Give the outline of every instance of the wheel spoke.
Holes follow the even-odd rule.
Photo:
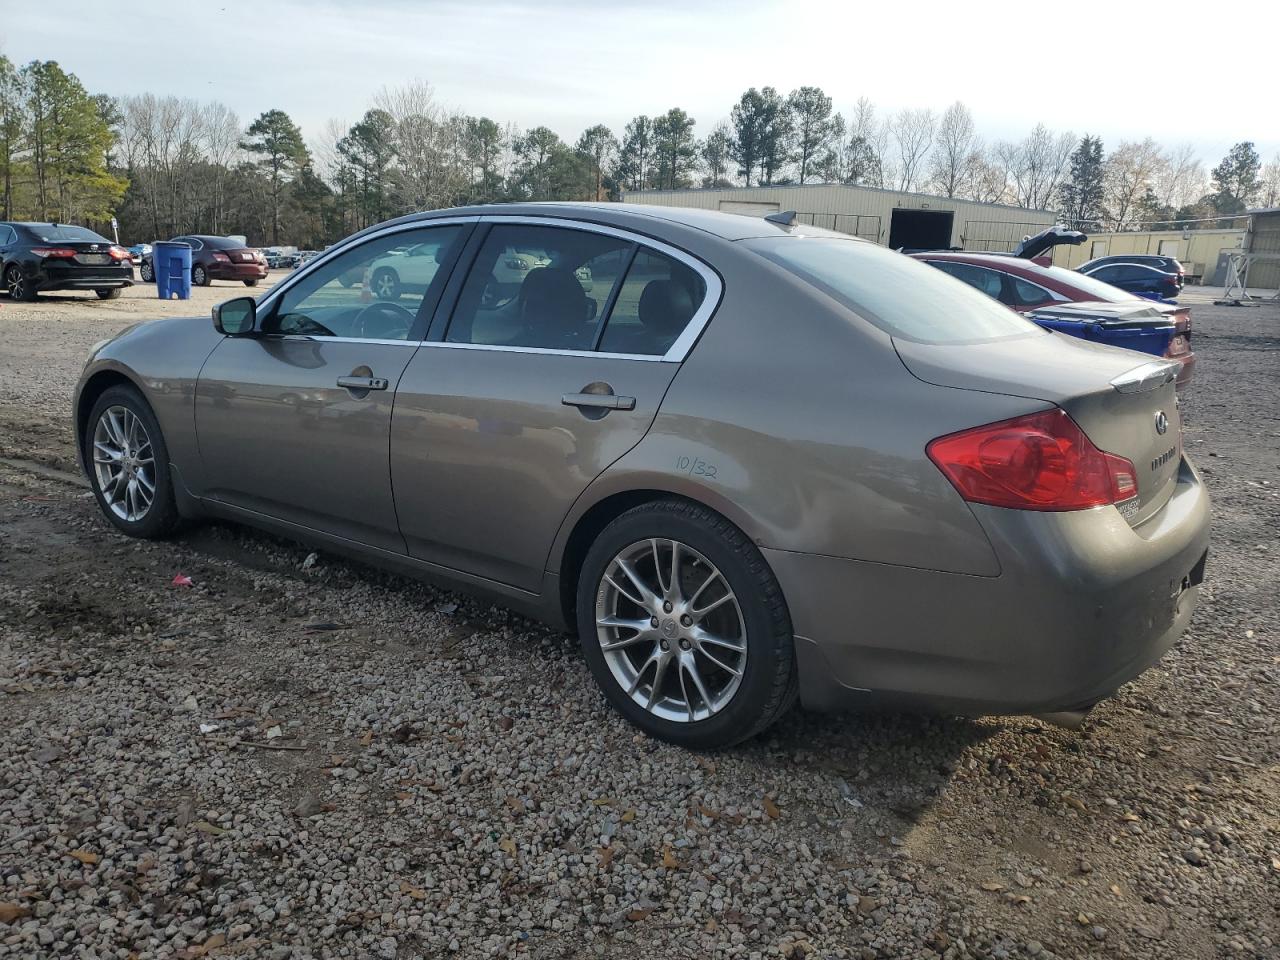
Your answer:
[[[630,562],[620,557],[616,562],[639,592],[643,600],[637,601],[630,597],[628,597],[641,606],[651,607],[656,604],[657,599],[654,593],[644,582]]]
[[[713,583],[720,578],[720,574],[718,570],[713,569],[711,573],[698,589],[689,597],[688,602],[692,609],[695,605],[697,600],[706,589]]]
[[[671,546],[672,554],[670,570],[670,579],[665,592],[665,598],[674,603],[680,602],[682,595],[680,587],[680,577],[679,570],[681,546],[678,541],[671,540]]]
[[[652,685],[645,709],[652,710],[660,695],[660,690],[662,682],[665,676],[666,670],[671,658],[669,656],[660,655],[657,660]]]
[[[735,677],[741,677],[742,672],[717,658],[708,650],[704,648],[699,648],[699,652],[717,667]]]
[[[662,658],[662,653],[659,651],[655,651],[636,671],[635,675],[627,692],[628,696],[634,695],[639,688],[645,674],[647,673],[650,666],[658,664]]]
[[[704,703],[706,708],[709,713],[714,710],[713,701],[705,686],[697,666],[696,659],[692,656],[683,657],[681,662],[682,668],[687,671]]]
[[[686,671],[683,662],[680,663],[679,676],[681,694],[686,704],[688,720],[691,722],[695,719],[692,699],[688,691],[685,681]]]
[[[696,618],[701,619],[714,610],[718,608],[727,602],[734,600],[734,595],[729,590],[724,595],[713,601],[708,606],[689,610],[691,614]]]
[[[701,629],[694,631],[694,635],[699,645],[709,644],[720,647],[739,653],[744,652],[746,648],[745,641],[738,639],[725,639],[709,633]]]

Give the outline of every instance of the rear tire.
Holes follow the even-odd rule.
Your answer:
[[[370,288],[378,299],[393,301],[399,299],[401,292],[400,278],[396,272],[390,268],[385,267],[377,269],[370,279]]]
[[[197,265],[192,268],[192,284],[196,286],[209,286],[211,282],[206,269],[203,266]]]
[[[96,289],[95,292],[99,299],[106,300],[112,300],[120,298],[122,294],[122,288],[104,288]]]
[[[157,539],[170,535],[181,523],[174,493],[167,450],[159,425],[149,405],[135,387],[120,385],[105,390],[91,408],[83,438],[85,463],[94,495],[104,515],[120,531],[134,538]],[[116,454],[123,452],[132,464],[151,464],[131,471],[127,483],[115,484],[109,479],[124,465]],[[151,488],[150,499],[142,510],[137,509],[145,499],[147,483]],[[127,488],[132,484],[134,488],[132,497]]]
[[[246,287],[254,287],[259,283],[258,279],[247,279],[243,281],[243,282]]]
[[[33,302],[36,298],[36,293],[30,279],[26,277],[18,264],[12,264],[5,270],[4,277],[5,287],[11,300],[22,302]]]
[[[772,725],[794,704],[799,689],[791,621],[782,591],[761,553],[743,532],[715,511],[685,500],[664,500],[636,507],[617,518],[599,535],[586,556],[578,579],[576,609],[579,637],[587,664],[611,704],[629,721],[654,737],[693,749],[721,749],[753,737]],[[622,558],[650,586],[652,606],[637,605],[627,594],[640,592],[618,564]],[[658,668],[647,665],[650,658],[667,659],[657,695],[652,692]],[[662,570],[678,556],[679,575],[663,577]],[[660,590],[674,581],[674,589],[659,596],[651,578],[656,574]],[[601,620],[632,620],[636,627],[597,623]],[[647,546],[654,545],[654,560],[646,558]]]

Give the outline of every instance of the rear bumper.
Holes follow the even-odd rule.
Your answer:
[[[265,263],[226,263],[214,262],[205,267],[210,278],[224,280],[238,280],[265,279],[268,273]]]
[[[1104,698],[1158,660],[1186,629],[1197,602],[1208,545],[1209,506],[1206,492],[1190,463],[1183,459],[1173,497],[1159,513],[1132,530],[1113,507],[1057,514],[975,507],[1001,561],[1002,573],[994,577],[971,576],[773,550],[764,551],[787,596],[795,628],[802,703],[812,709],[835,710],[884,705],[971,714],[1047,712],[1080,708]]]
[[[47,266],[42,268],[28,271],[34,290],[41,292],[76,289],[106,289],[133,285],[132,266],[124,265],[94,266],[73,265]]]

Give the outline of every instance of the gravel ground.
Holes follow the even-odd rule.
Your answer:
[[[86,492],[64,478],[73,464],[66,401],[87,347],[138,317],[199,310],[238,291],[226,284],[196,292],[197,307],[147,300],[144,286],[111,303],[71,296],[23,306],[0,300],[0,888],[0,957],[783,957],[1280,957],[1280,474],[1280,309],[1195,308],[1200,365],[1189,401],[1187,442],[1215,496],[1215,538],[1201,607],[1181,644],[1154,669],[1095,710],[1080,734],[1021,718],[831,717],[794,712],[766,736],[729,752],[704,757],[640,737],[605,707],[572,641],[498,608],[226,525],[202,525],[167,543],[134,543],[110,531]]]

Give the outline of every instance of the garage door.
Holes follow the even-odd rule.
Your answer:
[[[719,204],[719,211],[728,213],[746,216],[760,217],[781,211],[778,203],[771,202],[733,201],[721,200]]]

